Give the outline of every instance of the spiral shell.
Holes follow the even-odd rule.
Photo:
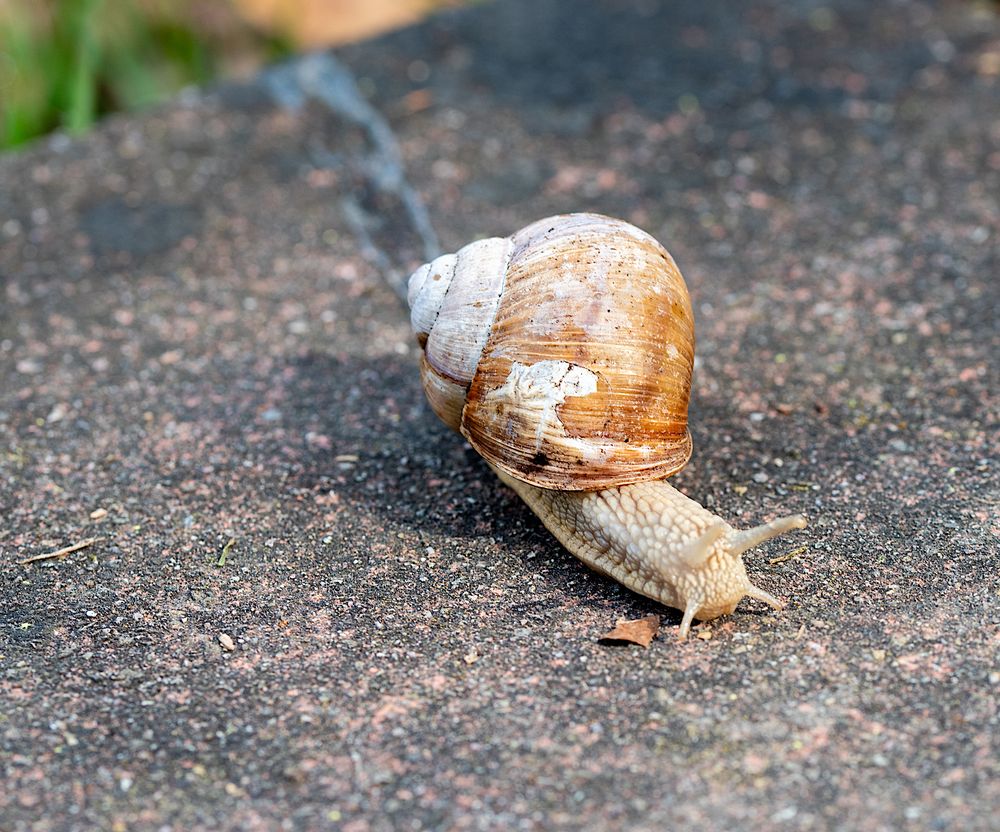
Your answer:
[[[594,214],[568,214],[542,219],[508,237],[480,240],[422,266],[409,279],[412,327],[423,350],[421,373],[427,399],[439,417],[466,438],[484,458],[513,477],[543,488],[594,490],[666,477],[683,467],[691,453],[687,414],[694,350],[693,317],[685,283],[671,256],[653,237],[625,222]]]

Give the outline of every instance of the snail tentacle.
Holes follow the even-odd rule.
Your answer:
[[[701,605],[700,599],[694,598],[690,598],[685,608],[678,635],[678,640],[686,640],[695,617]]]
[[[764,524],[745,530],[737,530],[728,538],[729,549],[734,556],[738,556],[763,542],[793,529],[804,529],[807,525],[807,519],[800,513],[779,518]]]
[[[679,555],[690,568],[699,568],[711,556],[715,542],[727,532],[728,526],[724,521],[720,520],[699,536],[679,549]]]
[[[776,610],[781,610],[785,607],[784,603],[766,591],[748,582],[747,586],[745,590],[746,596],[764,602]]]

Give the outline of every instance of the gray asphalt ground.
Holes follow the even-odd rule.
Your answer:
[[[507,0],[449,13],[385,38],[273,69],[251,82],[192,93],[142,115],[110,118],[84,139],[52,138],[0,162],[0,830],[635,830],[702,829],[984,830],[1000,828],[1000,596],[996,462],[1000,157],[1000,20],[991,2],[704,2]],[[679,615],[583,569],[424,403],[405,309],[391,287],[430,254],[576,209],[622,216],[655,234],[677,258],[693,296],[699,344],[691,411],[694,456],[675,484],[739,526],[804,511],[811,528],[760,548],[747,562],[755,581],[789,602],[779,614],[752,600],[678,644]],[[665,616],[649,649],[597,642],[616,619]],[[66,558],[18,562],[96,537]]]

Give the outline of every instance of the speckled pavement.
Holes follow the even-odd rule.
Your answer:
[[[0,830],[27,830],[823,830],[984,830],[1000,828],[1000,594],[996,465],[1000,155],[1000,22],[992,2],[703,2],[506,0],[448,14],[382,39],[271,70],[252,82],[191,94],[142,115],[109,119],[85,139],[54,138],[0,162]],[[676,643],[680,616],[583,569],[424,403],[405,312],[392,287],[428,254],[566,210],[595,210],[629,219],[661,238],[680,264],[694,298],[699,344],[691,417],[695,454],[676,485],[740,526],[801,510],[811,528],[760,548],[747,562],[754,581],[789,601],[781,614],[752,601]],[[665,616],[649,649],[597,642],[619,617]],[[18,561],[97,537],[62,560]]]

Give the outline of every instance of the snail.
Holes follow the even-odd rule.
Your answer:
[[[684,279],[667,250],[650,235],[624,221],[581,212],[541,219],[508,237],[481,239],[418,268],[407,282],[412,327],[421,348],[421,380],[431,408],[449,427],[463,435],[505,484],[511,487],[574,556],[636,592],[683,612],[678,638],[686,638],[693,622],[732,613],[745,595],[781,610],[781,601],[749,581],[741,554],[782,532],[806,527],[805,517],[793,514],[747,530],[738,530],[665,481],[685,465],[692,451],[687,414],[694,355],[694,317]]]

